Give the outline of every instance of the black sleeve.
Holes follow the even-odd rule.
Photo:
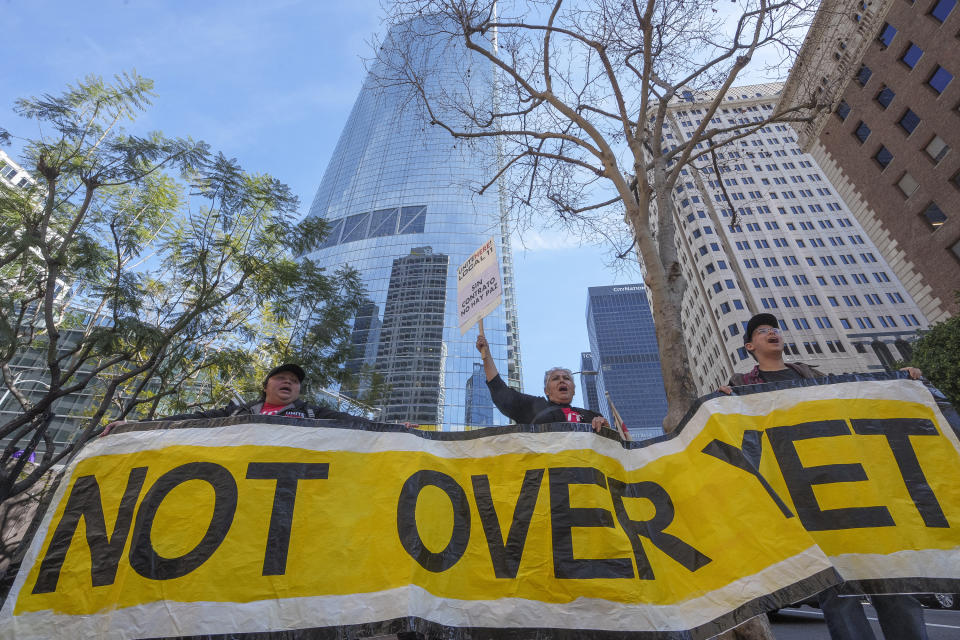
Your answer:
[[[494,403],[501,413],[519,424],[530,424],[537,413],[548,405],[547,401],[542,398],[521,393],[510,387],[498,376],[486,382]]]
[[[316,419],[335,420],[352,423],[358,423],[367,425],[372,424],[371,421],[363,417],[349,414],[345,412],[341,412],[321,405],[312,405],[308,406],[313,410]]]
[[[230,404],[225,407],[195,412],[155,418],[154,421],[176,421],[192,419],[209,419],[227,417],[235,414],[241,408],[235,404]]]

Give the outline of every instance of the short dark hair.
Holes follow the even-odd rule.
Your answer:
[[[767,313],[761,313],[755,315],[749,320],[743,337],[744,345],[751,342],[754,331],[759,327],[763,325],[767,325],[775,328],[779,328],[779,324],[777,319],[774,315]]]

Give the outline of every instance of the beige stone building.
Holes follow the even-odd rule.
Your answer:
[[[756,127],[773,112],[781,99],[782,83],[731,87],[707,129],[748,131],[717,154],[719,174],[708,157],[699,158],[682,171],[673,196],[678,228],[678,247],[688,285],[682,308],[683,328],[692,357],[694,379],[701,394],[726,383],[732,371],[747,372],[755,364],[743,347],[743,329],[754,311],[774,313],[784,332],[786,360],[807,362],[827,373],[884,371],[910,355],[910,343],[929,323],[811,155],[798,147],[795,130],[786,122]],[[690,95],[671,103],[662,137],[667,146],[689,139],[701,122],[714,94]],[[730,226],[735,213],[738,224]]]

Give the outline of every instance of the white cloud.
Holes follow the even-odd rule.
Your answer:
[[[583,239],[573,233],[555,230],[526,229],[522,231],[514,231],[511,238],[511,244],[514,252],[534,252],[561,251],[579,247],[584,244]]]

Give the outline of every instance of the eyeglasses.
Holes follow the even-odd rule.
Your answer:
[[[766,327],[760,327],[755,330],[753,334],[764,335],[771,332],[778,335],[782,335],[782,330],[778,328]]]

